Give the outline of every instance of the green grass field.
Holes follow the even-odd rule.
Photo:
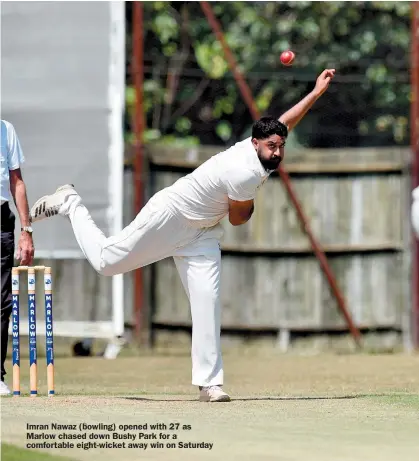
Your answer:
[[[56,456],[52,455],[42,452],[35,452],[34,450],[24,449],[8,444],[2,442],[1,449],[1,459],[9,461],[70,461],[70,458],[60,456]]]
[[[56,397],[45,398],[46,378],[44,361],[39,359],[40,397],[2,397],[2,460],[122,460],[198,460],[362,461],[418,461],[419,454],[419,355],[388,355],[281,355],[272,350],[265,349],[247,354],[228,353],[224,356],[226,388],[234,400],[226,404],[204,404],[196,401],[197,392],[190,384],[190,365],[189,350],[170,355],[154,353],[133,357],[123,356],[111,362],[98,358],[59,357],[56,361]],[[87,439],[69,441],[77,443],[125,443],[125,448],[96,447],[64,449],[57,448],[25,450],[27,443],[48,443],[52,441],[28,439],[28,433],[43,434],[79,434]],[[22,359],[22,392],[28,391],[28,361]],[[120,437],[129,434],[136,439],[89,439],[115,433]],[[79,423],[102,424],[101,429],[79,430]],[[51,429],[52,423],[76,425],[77,429]],[[208,444],[198,448],[180,448],[178,442]],[[48,430],[29,430],[27,424],[48,426]],[[148,428],[120,428],[121,425],[144,425]],[[157,440],[144,439],[144,435],[156,434]],[[166,424],[158,429],[151,429],[151,424]],[[166,443],[174,443],[176,448],[167,448]],[[152,447],[158,440],[164,447]],[[136,447],[128,448],[128,443],[137,443]],[[104,429],[109,424],[116,428]],[[44,453],[54,456],[47,459]]]

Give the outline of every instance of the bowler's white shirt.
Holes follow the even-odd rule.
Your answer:
[[[1,203],[3,203],[10,200],[9,170],[13,170],[18,169],[24,161],[24,157],[22,151],[17,134],[12,124],[4,120],[1,120]]]
[[[182,216],[200,227],[210,227],[215,225],[228,214],[228,198],[237,201],[247,201],[255,198],[258,188],[264,183],[271,173],[262,166],[250,137],[224,151],[210,158],[190,174],[180,179],[163,191],[168,196],[168,204],[173,212]]]

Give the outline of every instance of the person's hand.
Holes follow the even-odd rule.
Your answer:
[[[318,96],[321,96],[327,89],[329,85],[335,74],[335,69],[325,69],[319,76],[317,79],[314,91],[315,91]]]
[[[20,261],[20,265],[26,266],[31,264],[33,260],[34,254],[34,248],[32,236],[30,233],[23,231],[20,236],[18,243],[16,255],[16,259]]]

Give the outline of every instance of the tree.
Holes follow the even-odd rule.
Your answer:
[[[292,141],[296,144],[314,147],[408,144],[408,123],[410,88],[409,80],[410,2],[210,2],[222,25],[226,38],[251,88],[260,112],[279,115],[312,89],[318,73],[326,67],[336,67],[337,75],[330,89],[297,128]],[[192,144],[200,143],[228,145],[249,134],[252,120],[226,63],[221,47],[207,22],[198,2],[144,2],[145,26],[145,107],[148,128],[145,139],[158,139],[162,142]],[[296,63],[290,68],[281,66],[278,55],[287,48],[296,52]],[[132,89],[127,87],[127,107],[132,110],[134,103]],[[127,18],[132,7],[128,2]],[[128,29],[128,44],[132,40]]]

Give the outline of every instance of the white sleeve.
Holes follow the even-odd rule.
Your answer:
[[[245,170],[239,168],[230,170],[225,175],[225,182],[227,189],[227,195],[231,200],[240,201],[246,201],[254,199],[256,194],[257,188],[259,186],[260,182],[258,178],[253,171],[245,169]]]
[[[23,154],[18,137],[14,128],[13,124],[7,123],[7,137],[8,159],[8,166],[9,170],[14,170],[20,168],[21,164],[24,162],[24,158]]]

